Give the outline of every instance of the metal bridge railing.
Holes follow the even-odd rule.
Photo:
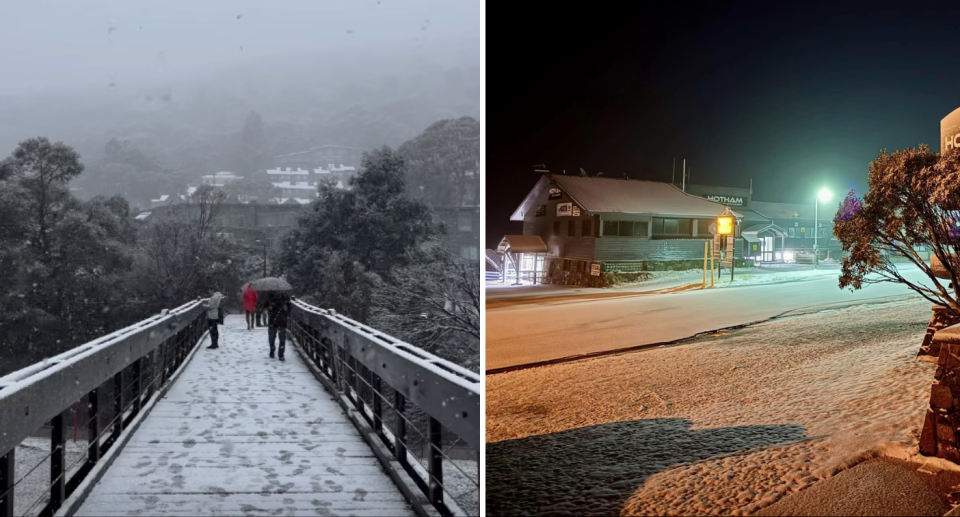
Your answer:
[[[207,329],[201,299],[155,316],[0,378],[0,517],[19,515],[53,515],[75,490],[159,388],[165,385],[201,340]],[[85,437],[86,445],[76,443],[78,433]],[[69,442],[66,431],[72,427],[73,443]],[[25,472],[17,472],[19,463]]]
[[[477,374],[344,316],[294,300],[289,331],[304,355],[357,411],[374,432],[377,438],[416,483],[431,505],[442,515],[479,515],[480,488],[479,477],[481,438],[481,377]]]

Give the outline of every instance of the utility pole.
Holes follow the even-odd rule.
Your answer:
[[[674,186],[675,184],[675,164],[676,160],[674,156],[673,160],[672,175],[672,180],[671,182]]]
[[[685,158],[683,161],[682,182],[682,189],[684,193],[685,191],[686,171],[685,162]]]

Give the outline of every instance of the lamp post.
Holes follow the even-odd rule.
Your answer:
[[[819,192],[816,198],[815,205],[815,219],[814,236],[815,240],[814,247],[815,256],[814,261],[814,266],[817,270],[819,262],[819,255],[818,236],[819,232],[818,213],[818,204],[821,199],[825,202],[830,201],[831,193],[828,189],[824,188],[819,191]]]

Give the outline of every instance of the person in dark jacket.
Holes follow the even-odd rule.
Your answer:
[[[288,318],[292,308],[292,304],[290,298],[283,294],[274,294],[267,303],[268,319],[268,336],[270,348],[270,358],[274,358],[275,346],[275,340],[279,332],[279,347],[277,356],[280,361],[285,361],[284,356],[286,337],[286,333]]]

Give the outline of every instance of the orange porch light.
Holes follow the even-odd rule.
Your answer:
[[[721,235],[729,235],[733,233],[734,223],[734,217],[722,216],[718,218],[717,233]]]

